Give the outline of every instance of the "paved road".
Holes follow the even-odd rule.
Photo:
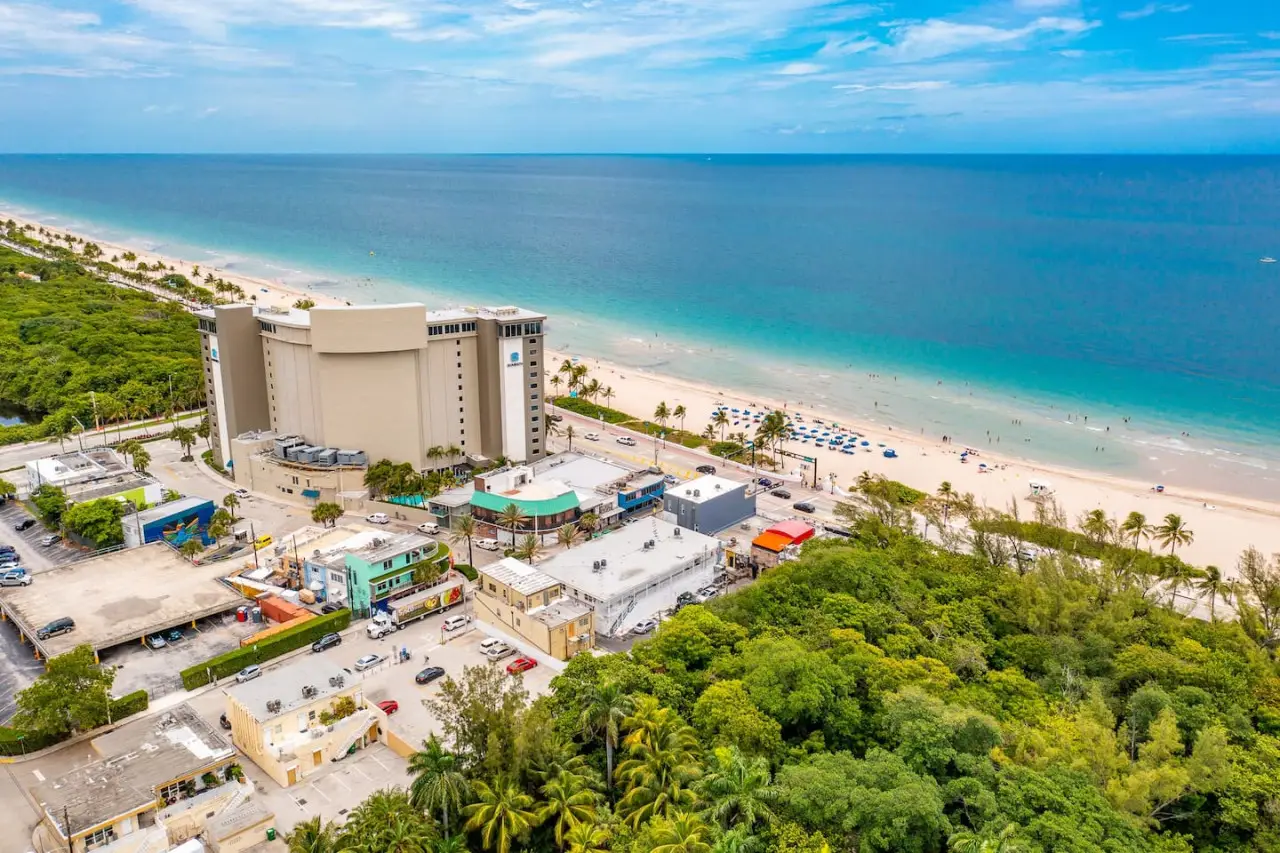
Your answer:
[[[31,442],[0,447],[0,472],[19,468],[29,461],[61,453],[80,449],[82,440],[84,449],[101,447],[124,439],[167,433],[172,427],[167,423],[157,423],[153,420],[145,425],[131,424],[113,425],[100,431],[91,431],[81,436],[68,438],[61,446],[56,440]],[[26,485],[24,472],[16,471],[4,477],[24,489]],[[179,415],[179,422],[195,421],[203,414],[202,410]]]

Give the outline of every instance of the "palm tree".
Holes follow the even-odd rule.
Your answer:
[[[516,547],[513,552],[513,556],[528,563],[533,563],[541,554],[543,550],[543,545],[540,537],[531,533],[524,536]]]
[[[715,436],[715,426],[709,423],[701,434],[702,439],[714,440]]]
[[[426,451],[425,456],[429,462],[438,462],[443,457],[445,452],[443,447],[439,446],[432,446]],[[438,467],[433,465],[433,468]]]
[[[519,528],[523,528],[529,520],[529,518],[518,504],[509,503],[499,514],[498,520],[499,526],[511,531],[514,537],[514,532]]]
[[[462,801],[466,798],[468,786],[466,779],[459,770],[457,757],[443,748],[434,732],[428,740],[423,741],[424,749],[415,753],[410,757],[406,771],[408,775],[415,776],[409,791],[410,802],[417,808],[430,812],[440,808],[442,814],[442,825],[447,836],[450,825],[450,806],[456,813],[461,807]]]
[[[582,534],[577,526],[573,524],[563,524],[557,532],[557,543],[570,550]]]
[[[189,427],[179,425],[173,427],[169,434],[170,439],[180,444],[183,451],[183,460],[189,460],[191,457],[191,451],[196,442],[197,437],[195,431]]]
[[[580,394],[589,400],[594,401],[596,397],[600,394],[603,388],[599,380],[592,378],[590,381],[581,387]]]
[[[552,375],[549,381],[553,388],[553,399],[558,395],[560,387],[563,385],[564,381],[562,377],[557,373]]]
[[[568,442],[568,449],[572,452],[572,442],[576,435],[574,425],[570,424],[565,426],[564,434]]]
[[[620,738],[621,726],[634,710],[634,702],[621,687],[617,681],[610,680],[600,684],[590,683],[583,699],[579,720],[584,736],[589,737],[599,734],[604,737],[606,752],[606,781],[608,788],[612,790],[614,771],[614,754]]]
[[[1210,612],[1210,622],[1216,622],[1216,602],[1226,589],[1226,585],[1220,568],[1214,565],[1207,565],[1202,572],[1202,577],[1193,584],[1198,593],[1209,596]]]
[[[624,721],[624,727],[632,729],[623,741],[629,748],[629,758],[618,766],[615,776],[626,784],[628,790],[618,803],[618,814],[634,828],[656,817],[665,817],[674,811],[691,807],[698,799],[690,786],[699,778],[701,769],[696,759],[698,748],[696,735],[671,709],[658,707],[657,700],[650,697],[642,697],[636,702],[633,714]]]
[[[468,853],[465,835],[459,833],[452,835],[447,835],[437,839],[431,850],[431,853]]]
[[[467,820],[464,831],[480,831],[483,847],[496,853],[509,853],[513,840],[520,839],[539,823],[538,813],[534,809],[534,800],[509,781],[499,782],[494,789],[481,780],[473,783],[477,802],[464,808],[463,813]]]
[[[139,473],[143,474],[147,474],[147,468],[151,460],[149,452],[144,447],[139,447],[132,453],[132,460],[134,469]]]
[[[671,413],[671,417],[679,419],[680,423],[680,430],[684,432],[684,422],[687,415],[686,407],[682,404],[677,404]]]
[[[577,525],[584,533],[587,539],[590,539],[593,533],[599,528],[600,524],[599,518],[597,514],[592,512],[586,512],[578,520]]]
[[[234,493],[228,493],[222,500],[222,505],[230,511],[234,521],[236,517],[235,513],[240,504],[240,498]]]
[[[337,830],[331,822],[322,824],[320,817],[316,816],[296,824],[291,832],[285,835],[288,853],[338,853],[337,838]]]
[[[475,518],[468,514],[459,517],[451,522],[450,542],[455,545],[465,540],[468,548],[468,565],[474,565],[472,543],[477,531]]]
[[[704,778],[696,788],[705,805],[702,816],[728,830],[741,825],[749,832],[759,824],[770,824],[776,819],[772,807],[779,799],[778,790],[771,785],[769,765],[765,757],[746,758],[737,747],[719,747],[712,752]]]
[[[1079,525],[1082,532],[1096,544],[1101,545],[1110,538],[1114,530],[1113,524],[1107,517],[1103,509],[1093,509],[1082,518]]]
[[[606,406],[611,406],[611,401],[615,395],[615,393],[611,386],[606,386],[601,391],[601,396],[605,397]]]
[[[948,849],[954,853],[1021,853],[1027,848],[1015,838],[1018,828],[1017,824],[1006,824],[995,836],[980,835],[969,830],[961,830],[948,837]]]
[[[1120,525],[1120,532],[1131,538],[1133,543],[1132,547],[1137,550],[1141,538],[1149,538],[1152,530],[1147,523],[1145,516],[1141,512],[1131,511]]]
[[[720,428],[722,440],[726,429],[730,422],[728,415],[722,410],[717,410],[711,419],[711,424]]]
[[[676,811],[656,829],[653,835],[654,846],[649,853],[710,853],[712,846],[708,841],[710,829],[698,816],[687,811]]]
[[[1163,523],[1154,530],[1156,541],[1164,547],[1169,547],[1171,555],[1176,553],[1176,548],[1180,545],[1190,545],[1194,539],[1194,534],[1186,525],[1180,515],[1171,513],[1165,516]]]
[[[1181,589],[1195,585],[1196,581],[1204,576],[1203,572],[1179,559],[1172,557],[1161,558],[1162,567],[1161,578],[1168,584],[1170,591],[1169,606],[1171,610],[1175,606],[1177,597]]]
[[[610,834],[606,828],[592,823],[578,823],[566,834],[565,839],[568,845],[567,853],[610,853]]]
[[[600,798],[590,787],[588,777],[567,771],[561,771],[556,777],[542,786],[541,792],[547,801],[538,814],[539,822],[544,822],[549,818],[554,819],[555,840],[557,847],[564,848],[566,834],[581,823],[592,824],[597,818],[597,808]]]

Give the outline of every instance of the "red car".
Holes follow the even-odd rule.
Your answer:
[[[531,658],[525,657],[520,657],[508,664],[506,670],[508,674],[514,674],[527,671],[537,666],[537,661]]]
[[[398,711],[399,706],[397,700],[385,700],[376,704],[385,714],[389,715]]]

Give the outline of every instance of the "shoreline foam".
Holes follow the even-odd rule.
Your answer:
[[[1217,489],[1178,487],[1178,478],[1170,476],[1165,493],[1157,496],[1144,481],[1102,471],[1040,462],[994,451],[967,439],[996,470],[979,475],[977,465],[958,465],[959,442],[943,446],[935,436],[917,434],[900,422],[889,423],[889,411],[872,418],[846,412],[805,391],[803,400],[739,391],[642,367],[627,367],[615,360],[596,358],[572,338],[574,322],[564,323],[565,334],[547,354],[556,360],[575,356],[596,364],[601,383],[614,386],[613,407],[643,416],[664,399],[671,407],[683,403],[694,418],[686,423],[700,429],[716,401],[768,405],[836,421],[896,447],[898,459],[885,459],[879,452],[850,455],[818,451],[820,470],[837,472],[837,486],[849,484],[865,469],[932,492],[945,479],[959,492],[972,492],[980,504],[1002,509],[1025,496],[1027,481],[1034,476],[1052,480],[1070,522],[1095,507],[1120,518],[1135,509],[1157,524],[1166,513],[1179,512],[1196,534],[1196,541],[1181,551],[1190,561],[1232,569],[1239,552],[1251,544],[1265,552],[1280,551],[1280,503]],[[190,277],[194,265],[240,286],[261,305],[289,305],[303,296],[321,305],[342,305],[357,301],[378,301],[372,287],[394,288],[394,284],[331,281],[334,291],[240,273],[206,261],[189,261],[162,254],[166,241],[145,241],[158,249],[147,250],[92,236],[88,229],[73,229],[2,210],[0,217],[59,233],[73,233],[96,241],[107,256],[133,250],[140,261],[163,263]],[[662,341],[664,357],[658,364],[697,354],[670,340]],[[796,381],[822,377],[815,365],[793,364],[786,369]],[[211,256],[251,266],[255,260],[202,249]],[[560,337],[561,323],[549,324],[553,339]],[[401,283],[419,302],[426,295]],[[649,342],[637,337],[631,347]]]

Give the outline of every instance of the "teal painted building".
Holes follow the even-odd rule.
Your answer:
[[[326,562],[322,568],[330,577],[330,587],[336,586],[334,571],[345,572],[344,584],[346,596],[335,596],[333,588],[328,590],[330,600],[343,599],[357,616],[366,617],[376,610],[386,610],[389,603],[429,586],[438,576],[451,567],[450,550],[446,545],[421,534],[391,534],[378,538],[366,546]]]

